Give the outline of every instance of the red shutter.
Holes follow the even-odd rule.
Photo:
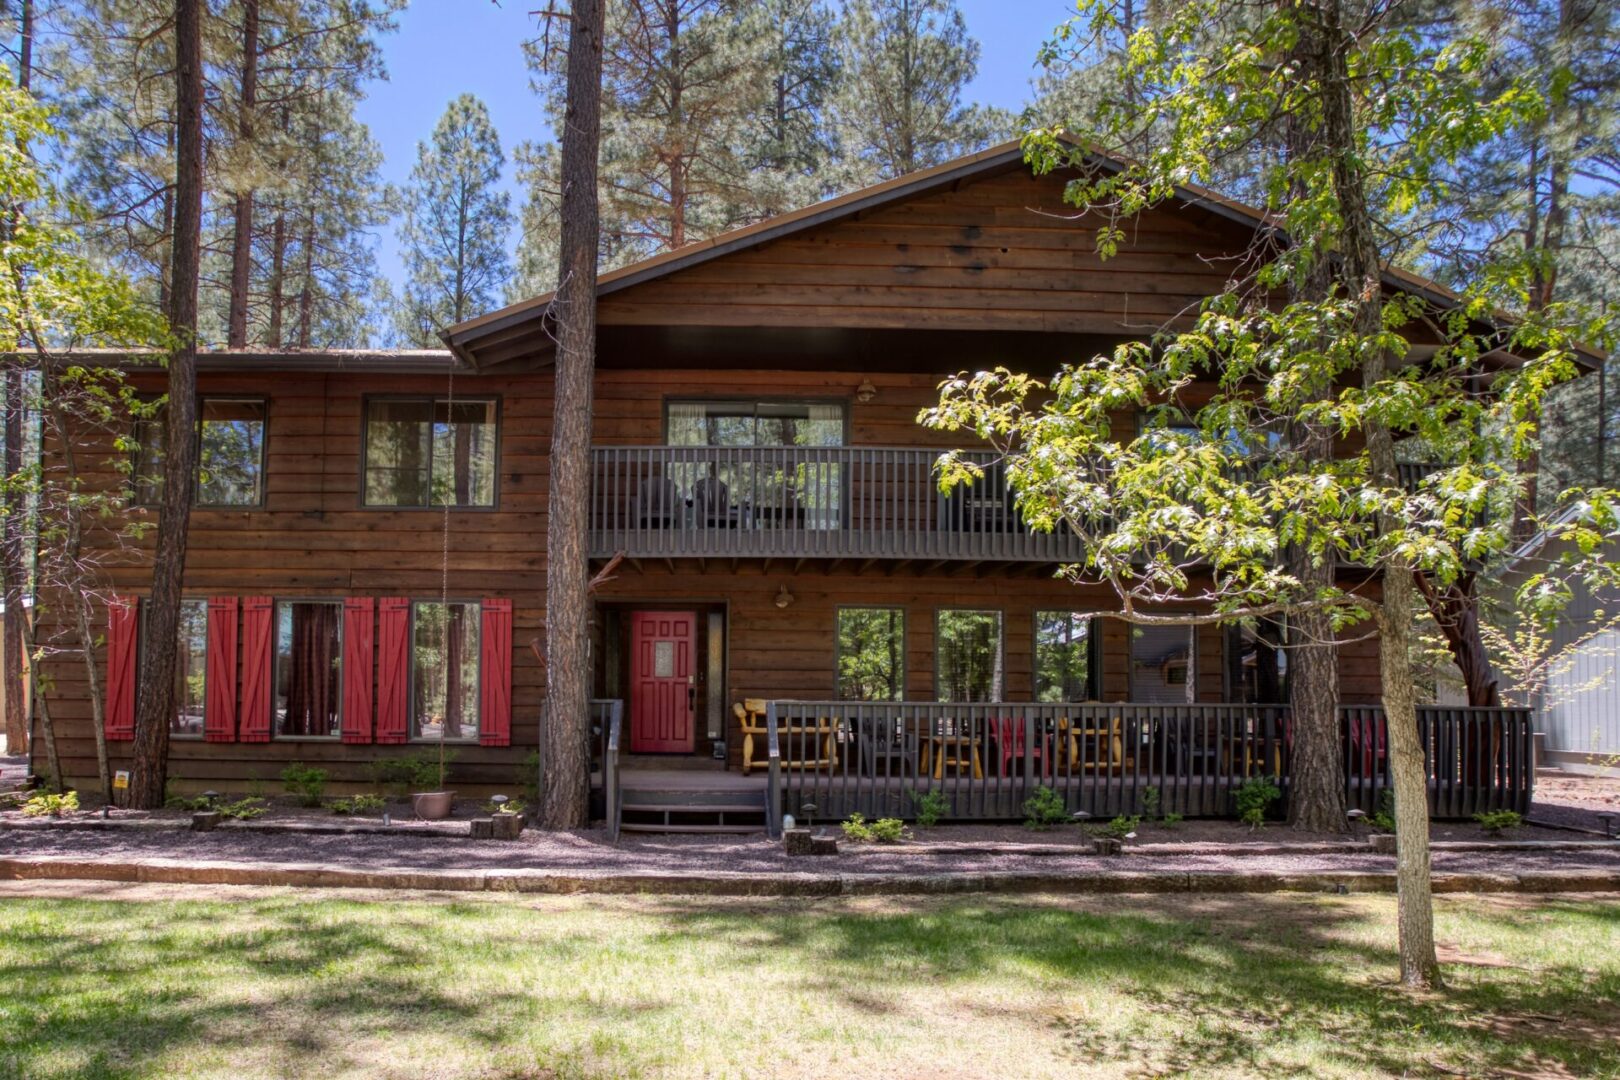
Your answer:
[[[106,738],[111,741],[129,741],[134,739],[137,666],[138,601],[135,597],[113,596],[108,603],[107,628],[107,675],[104,729]]]
[[[210,597],[208,611],[205,684],[206,690],[204,731],[206,742],[234,742],[237,734],[237,684],[238,598],[232,597]]]
[[[345,602],[343,634],[343,694],[342,739],[343,743],[370,743],[372,739],[374,624],[374,601],[369,598],[348,598]]]
[[[269,742],[271,737],[271,692],[274,604],[272,596],[243,597],[241,716],[239,734],[240,742]]]
[[[510,746],[511,736],[512,626],[512,602],[508,599],[485,599],[482,604],[480,696],[480,743],[486,746]]]
[[[409,628],[410,600],[403,598],[383,598],[378,603],[378,678],[377,685],[376,742],[386,744],[406,743],[409,737],[409,710],[411,669],[409,661]]]

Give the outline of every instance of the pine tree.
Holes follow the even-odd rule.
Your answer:
[[[403,192],[404,219],[398,230],[407,278],[399,314],[399,331],[403,339],[417,347],[438,347],[442,329],[496,306],[512,273],[506,245],[511,223],[508,194],[498,188],[504,157],[486,106],[474,96],[465,93],[450,103],[435,128],[430,141],[418,145],[418,161]]]
[[[1012,134],[1013,118],[1003,110],[962,105],[962,92],[975,75],[980,51],[953,0],[849,0],[837,35],[844,74],[834,103],[844,166],[853,185],[869,183],[928,168]]]
[[[748,197],[731,215],[736,225],[803,207],[836,192],[837,171],[832,168],[837,152],[836,134],[831,121],[830,104],[840,73],[833,15],[820,0],[761,0],[745,14],[740,32],[755,54],[747,86],[752,90],[743,127],[743,156],[748,172]]]

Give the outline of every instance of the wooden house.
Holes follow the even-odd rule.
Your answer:
[[[993,469],[976,488],[940,495],[932,468],[949,440],[916,424],[944,376],[997,363],[1047,373],[1064,360],[1149,333],[1221,287],[1255,238],[1255,212],[1201,191],[1144,215],[1109,262],[1096,255],[1095,221],[1063,205],[1061,177],[1034,177],[1011,143],[602,275],[589,540],[593,571],[613,567],[594,594],[595,768],[611,823],[758,827],[761,813],[911,813],[919,792],[941,789],[959,817],[1020,818],[1023,799],[1042,783],[1096,816],[1131,809],[1154,787],[1167,810],[1222,815],[1244,777],[1287,773],[1282,654],[1238,628],[1136,628],[1088,614],[1112,606],[1107,592],[1053,581],[1053,569],[1079,554],[1069,536],[1027,530]],[[115,761],[128,746],[137,650],[179,645],[182,677],[170,767],[180,789],[234,789],[298,761],[327,768],[337,791],[370,783],[375,762],[448,740],[456,751],[452,785],[462,792],[512,790],[532,774],[544,699],[545,547],[553,350],[544,295],[451,328],[446,353],[209,354],[199,370],[203,464],[192,521],[182,642],[143,641],[138,598],[148,582],[147,543],[107,556],[116,601],[107,628],[105,725]],[[1453,710],[1429,717],[1438,810],[1524,804],[1530,780],[1524,715]],[[1375,799],[1384,774],[1375,643],[1360,639],[1339,650],[1351,787],[1362,802]],[[81,662],[54,659],[52,702],[69,782],[95,776],[92,715]],[[1388,285],[1448,303],[1438,286],[1393,274]],[[1458,746],[1471,737],[1495,748],[1459,767]],[[131,514],[152,494],[137,480]]]

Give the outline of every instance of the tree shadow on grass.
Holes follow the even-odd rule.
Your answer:
[[[491,905],[465,906],[465,922],[412,911],[411,907],[290,900],[253,902],[246,914],[222,903],[140,904],[74,901],[56,904],[49,914],[1,923],[0,985],[6,988],[0,1016],[0,1078],[164,1076],[151,1063],[172,1052],[211,1074],[302,1076],[317,1062],[322,1074],[412,1075],[412,1066],[389,1057],[390,1041],[435,1036],[494,1049],[512,1046],[547,1009],[578,1008],[581,1002],[499,992],[446,962],[472,953],[482,969],[513,969],[535,961],[535,946],[503,937],[489,919]],[[657,1001],[589,1004],[597,1022],[608,1028],[629,1016],[669,1007]],[[546,959],[564,965],[581,963],[589,941],[547,941]],[[548,1075],[557,1071],[590,1072],[561,1056],[558,1061],[522,1065],[513,1075]],[[233,1066],[253,1062],[247,1073]]]
[[[1451,1060],[1466,1071],[1539,1070],[1550,1063],[1574,1076],[1620,1071],[1620,1044],[1593,1036],[1620,1003],[1620,977],[1566,964],[1507,970],[1454,966],[1446,994],[1419,996],[1393,986],[1398,964],[1393,938],[1375,946],[1365,942],[1366,907],[1322,899],[1259,897],[1172,898],[1120,896],[1117,910],[1100,909],[1095,898],[1080,906],[985,899],[901,904],[885,913],[849,913],[829,905],[806,905],[798,910],[661,908],[670,939],[694,935],[746,944],[738,964],[760,949],[798,957],[808,993],[858,1009],[885,1008],[906,987],[965,985],[992,972],[1030,983],[1031,997],[1061,1000],[1067,991],[1105,987],[1165,1022],[1152,1049],[1157,1068],[1276,1072],[1279,1048],[1290,1042],[1330,1043],[1328,1058],[1351,1070],[1398,1074],[1438,1071],[1420,1054]],[[1136,1067],[1150,1050],[1130,1033],[1109,1032],[1092,1018],[1057,1016],[1064,1040],[1078,1058]],[[1550,910],[1575,919],[1612,926],[1620,907],[1555,903]],[[1593,1023],[1523,1025],[1523,1018],[1588,1017]]]

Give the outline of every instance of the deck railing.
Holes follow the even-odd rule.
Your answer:
[[[1067,532],[1034,533],[1024,525],[993,453],[965,455],[988,470],[980,481],[945,494],[938,489],[938,450],[864,447],[775,447],[741,448],[642,446],[594,448],[589,547],[593,556],[608,557],[621,551],[629,557],[869,557],[1062,561],[1084,556],[1077,538]]]
[[[1212,818],[1234,814],[1236,790],[1252,777],[1275,778],[1286,796],[1289,773],[1288,708],[1276,705],[1204,704],[1200,705],[976,703],[972,704],[772,701],[767,706],[767,734],[775,750],[769,782],[770,807],[802,819],[841,819],[851,814],[915,818],[918,799],[937,791],[958,820],[1023,820],[1025,803],[1039,786],[1049,787],[1062,798],[1067,811],[1098,819],[1154,811]],[[1528,807],[1530,715],[1526,709],[1424,709],[1419,720],[1429,757],[1431,812],[1440,817],[1464,817],[1484,809]],[[1381,712],[1374,707],[1341,709],[1348,803],[1374,813],[1389,782]]]

